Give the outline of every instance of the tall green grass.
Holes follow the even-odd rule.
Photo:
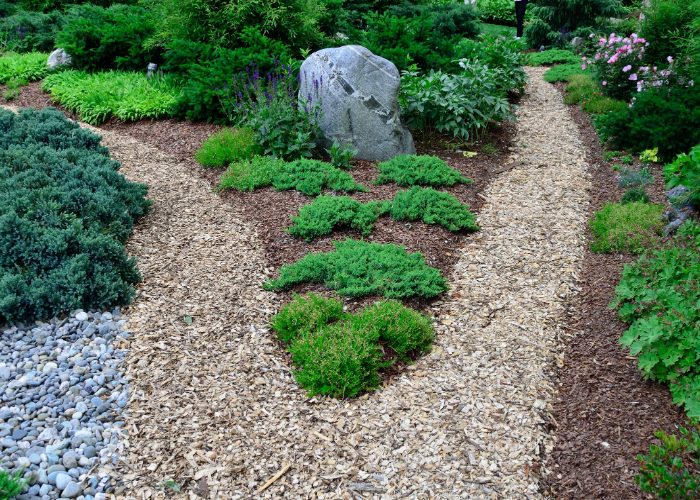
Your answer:
[[[36,52],[21,54],[10,53],[0,57],[0,85],[13,81],[19,81],[24,83],[39,80],[49,73],[47,66],[48,55]]]
[[[147,118],[153,119],[172,116],[174,107],[182,88],[181,81],[171,76],[157,76],[148,80],[145,74],[120,71],[112,71],[97,73],[90,73],[74,70],[70,70],[48,76],[42,83],[42,89],[51,93],[54,99],[69,110],[75,112],[87,123],[97,125],[114,116],[124,121],[135,121]]]

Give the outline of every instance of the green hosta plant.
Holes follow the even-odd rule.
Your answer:
[[[697,362],[700,356],[700,238],[697,224],[686,222],[679,232],[679,240],[668,248],[648,253],[633,264],[625,266],[620,283],[616,289],[616,296],[611,308],[619,307],[619,316],[631,326],[619,340],[622,345],[629,348],[631,354],[639,356],[639,367],[646,377],[670,384],[675,403],[684,406],[690,417],[700,417],[700,370]]]
[[[452,231],[456,231],[465,229],[476,231],[480,228],[475,224],[474,217],[469,211],[467,206],[458,201],[454,196],[428,188],[413,187],[412,189],[398,192],[395,197],[391,206],[391,215],[396,220],[421,220],[428,224],[439,224]]]
[[[390,160],[378,163],[377,167],[381,173],[375,183],[380,184],[395,182],[400,186],[452,186],[457,183],[470,184],[472,181],[447,165],[445,161],[433,156],[426,156],[406,155],[396,157]]]
[[[348,239],[343,242],[334,242],[335,252],[316,254],[309,254],[296,263],[281,267],[279,278],[265,283],[263,287],[268,290],[283,290],[304,282],[325,283],[328,288],[335,290],[341,295],[351,297],[374,296],[384,296],[388,298],[405,298],[417,296],[429,298],[437,295],[448,289],[446,282],[438,270],[427,265],[423,256],[419,253],[408,254],[403,247],[398,247],[392,244],[380,244]]]
[[[595,215],[595,219],[591,222],[590,227],[593,234],[593,240],[591,244],[591,250],[595,252],[606,253],[613,251],[626,251],[639,254],[659,241],[662,230],[661,217],[664,209],[663,205],[657,205],[640,202],[623,204],[615,204],[607,203]]]
[[[302,159],[283,164],[282,168],[273,176],[272,183],[276,190],[286,190],[295,189],[309,196],[315,196],[321,193],[322,189],[326,188],[338,191],[366,191],[365,187],[355,182],[351,175],[327,163],[315,160]]]
[[[291,217],[294,224],[288,229],[289,233],[296,237],[303,238],[310,242],[313,238],[331,233],[336,227],[345,226],[358,230],[364,235],[369,235],[377,218],[388,210],[387,204],[378,202],[361,203],[346,196],[337,197],[331,196],[319,196],[312,203],[301,208],[298,216]]]

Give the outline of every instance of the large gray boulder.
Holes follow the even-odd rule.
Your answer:
[[[328,149],[335,140],[341,145],[350,145],[358,151],[356,158],[370,160],[388,160],[398,155],[415,154],[414,142],[402,119],[398,99],[400,84],[400,75],[395,65],[389,61],[373,54],[365,48],[357,45],[350,45],[337,48],[324,49],[314,53],[302,64],[300,72],[301,84],[299,93],[300,99],[308,99],[309,94],[316,103],[320,99],[323,115],[320,125],[326,139],[320,145]]]
[[[71,58],[69,54],[65,52],[65,50],[59,48],[52,52],[48,58],[47,65],[49,69],[54,69],[58,67],[71,64]]]

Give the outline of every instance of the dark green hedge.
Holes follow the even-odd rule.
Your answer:
[[[147,186],[128,181],[118,171],[121,165],[109,158],[108,150],[100,145],[100,137],[69,121],[58,111],[48,108],[42,111],[26,110],[17,115],[0,109],[0,320],[16,321],[44,318],[79,308],[102,308],[129,303],[134,297],[133,285],[141,279],[134,260],[125,253],[124,242],[131,232],[135,220],[149,210],[150,202],[146,200]]]

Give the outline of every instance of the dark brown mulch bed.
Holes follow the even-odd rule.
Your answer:
[[[277,192],[270,187],[250,192],[225,191],[221,196],[224,201],[234,204],[247,219],[254,222],[262,241],[267,262],[277,271],[284,264],[295,262],[308,253],[333,251],[333,242],[347,238],[360,239],[362,234],[352,230],[338,231],[309,243],[292,238],[284,229],[291,224],[290,215],[296,215],[300,207],[311,202],[311,198],[294,191]],[[415,139],[419,154],[431,154],[442,158],[451,166],[473,180],[473,184],[442,188],[470,206],[472,213],[477,214],[483,200],[478,196],[493,175],[492,171],[505,163],[516,126],[513,122],[495,127],[486,139],[471,148],[479,154],[469,159],[455,149],[459,147],[453,138],[446,136],[439,137],[436,143],[444,147],[435,151],[422,147],[420,138]],[[99,127],[127,134],[172,155],[190,167],[194,173],[208,180],[213,187],[217,185],[224,169],[203,169],[194,160],[194,153],[208,136],[221,128],[215,125],[170,119],[124,123],[113,119]],[[440,227],[419,222],[397,222],[386,215],[378,220],[370,236],[364,239],[371,241],[404,245],[409,252],[421,251],[428,264],[439,269],[448,278],[458,258],[459,235]],[[400,188],[393,184],[376,186],[371,183],[379,173],[372,161],[358,161],[352,172],[354,178],[372,190],[368,193],[351,193],[351,197],[360,201],[391,199]],[[21,95],[10,103],[15,106],[42,108],[48,106],[61,107],[52,102],[49,95],[42,92],[37,82],[22,88]],[[304,285],[294,289],[299,293],[313,291],[326,293],[322,285]],[[415,300],[409,304],[419,309],[425,309],[431,301]],[[351,310],[369,301],[368,298],[347,304]],[[489,154],[478,149],[490,143]],[[76,115],[63,111],[70,118],[77,119]]]
[[[558,443],[550,459],[554,472],[549,476],[552,493],[559,499],[641,499],[645,497],[633,478],[638,470],[637,454],[648,454],[656,430],[678,434],[678,426],[687,423],[683,412],[672,403],[670,393],[666,386],[643,379],[635,358],[629,357],[617,341],[628,326],[618,319],[617,312],[608,308],[619,280],[623,264],[637,260],[634,255],[596,254],[587,250],[582,271],[582,291],[569,307],[573,314],[571,333],[580,333],[569,340],[565,356],[565,365],[560,374],[560,397],[555,406],[556,432]],[[588,163],[592,166],[592,182],[590,216],[606,202],[619,202],[625,190],[618,188],[612,165],[603,161],[603,150],[589,116],[576,105],[568,107],[579,129],[586,149]],[[653,203],[666,203],[661,165],[653,165],[654,182],[647,190]],[[563,93],[563,83],[556,86]]]

